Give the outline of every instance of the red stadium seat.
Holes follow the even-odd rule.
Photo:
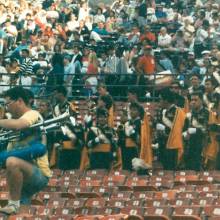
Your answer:
[[[191,205],[197,206],[195,205],[200,206],[203,207],[201,206],[213,205],[214,201],[214,198],[210,197],[208,198],[202,198],[192,199],[191,201]]]
[[[25,220],[48,220],[48,216],[46,215],[34,215],[36,216],[29,217],[25,217]]]
[[[80,216],[73,219],[75,220],[100,220],[104,217],[101,215],[95,215],[93,216]]]
[[[117,199],[111,199],[107,202],[107,206],[116,207],[125,207],[125,203],[126,201],[125,200]]]
[[[173,216],[179,215],[192,216],[192,215],[195,216],[200,216],[200,214],[202,210],[199,206],[178,206],[180,207],[175,207],[173,211]]]
[[[177,191],[175,190],[165,190],[167,191],[155,192],[154,194],[154,198],[157,199],[166,199],[171,200],[176,198]]]
[[[132,206],[137,207],[135,206],[139,207],[142,207],[144,203],[144,200],[142,199],[134,199],[130,200],[126,202],[126,206]]]
[[[203,208],[203,212],[202,214],[207,217],[211,217],[218,216],[219,219],[220,217],[220,205],[218,206],[215,205],[211,206],[207,206]]]
[[[167,207],[157,207],[145,208],[144,216],[165,216],[167,217],[171,215],[172,209],[170,207],[166,206]]]
[[[175,215],[177,216],[172,216],[172,220],[200,220],[202,219],[198,216],[188,215],[189,216],[181,215]]]
[[[85,206],[88,207],[104,207],[106,203],[106,200],[102,198],[91,198],[87,199],[87,201],[85,202]]]
[[[157,207],[166,206],[167,204],[167,200],[165,199],[153,199],[149,200],[145,200],[145,201],[143,206],[146,207]]]
[[[181,198],[183,199],[179,199],[169,200],[168,203],[169,205],[174,207],[179,206],[186,206],[190,205],[191,201],[190,199],[186,198]]]
[[[128,216],[125,214],[118,214],[116,215],[110,215],[102,217],[101,220],[123,220]]]
[[[71,215],[58,215],[50,217],[50,220],[73,220],[73,216]]]
[[[64,216],[73,214],[73,208],[71,208],[73,207],[69,208],[65,206],[66,207],[60,208],[62,207],[59,207],[55,209],[54,210],[54,215],[57,216],[62,216],[63,215]]]
[[[67,200],[65,206],[68,207],[78,208],[79,207],[83,207],[85,203],[86,199],[83,198],[79,199],[81,198],[77,199],[73,199]]]

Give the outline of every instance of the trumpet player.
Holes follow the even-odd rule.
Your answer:
[[[14,88],[7,90],[4,95],[6,103],[5,104],[8,112],[12,114],[12,119],[0,119],[0,127],[7,129],[18,131],[20,135],[15,141],[10,141],[6,152],[0,152],[0,163],[6,167],[6,176],[9,189],[9,198],[8,205],[0,208],[0,213],[11,214],[16,214],[19,210],[20,204],[30,204],[31,196],[43,189],[48,183],[51,173],[49,166],[46,148],[46,137],[38,130],[27,129],[32,125],[38,123],[42,118],[38,111],[32,110],[29,106],[29,102],[25,89],[21,87],[14,87]]]

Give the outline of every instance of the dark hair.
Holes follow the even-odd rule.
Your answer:
[[[20,98],[21,98],[27,106],[29,103],[30,96],[28,94],[27,90],[29,91],[28,89],[24,89],[24,88],[20,86],[15,86],[17,87],[14,87],[4,92],[4,97],[9,97],[11,99],[16,101],[17,100]]]
[[[205,84],[207,82],[211,82],[212,85],[214,85],[214,81],[210,78],[209,78],[205,80]]]
[[[192,97],[193,96],[198,96],[202,101],[203,99],[203,93],[200,91],[195,91],[197,92],[193,92],[190,96],[190,101]]]
[[[130,105],[130,109],[133,109],[134,108],[135,110],[136,108],[139,113],[140,118],[143,119],[144,117],[145,112],[143,107],[138,103],[136,102],[132,102]]]
[[[64,95],[65,97],[67,95],[67,91],[65,87],[63,86],[59,86],[57,87],[53,90]]]
[[[104,96],[100,96],[99,99],[103,101],[105,104],[107,110],[108,108],[108,110],[112,107],[113,103],[113,102],[110,96],[108,95],[102,95]]]
[[[29,50],[25,48],[20,51],[25,52],[29,55]]]

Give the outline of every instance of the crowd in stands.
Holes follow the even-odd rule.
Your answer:
[[[139,95],[143,97],[148,96],[153,96],[152,92],[154,85],[169,84],[172,79],[177,79],[183,87],[189,88],[193,83],[191,79],[191,74],[196,74],[199,79],[199,84],[204,85],[205,78],[213,78],[215,89],[219,86],[220,81],[218,71],[220,58],[219,43],[220,28],[219,23],[219,8],[218,1],[210,0],[192,0],[182,1],[168,0],[164,1],[158,0],[135,1],[121,0],[108,4],[100,3],[96,4],[84,1],[59,0],[31,1],[24,0],[12,1],[8,0],[0,2],[0,73],[5,74],[1,78],[1,91],[7,90],[9,86],[18,85],[29,86],[36,95],[48,94],[56,84],[64,84],[68,91],[68,96],[91,96],[97,92],[96,87],[99,81],[104,81],[109,87],[109,91],[113,96],[126,97],[128,85],[140,85]],[[159,75],[160,71],[166,75]]]

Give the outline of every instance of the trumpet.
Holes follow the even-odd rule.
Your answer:
[[[26,129],[20,131],[16,131],[12,130],[4,132],[1,134],[0,135],[0,142],[4,142],[15,139],[15,138],[19,138],[21,136],[21,132],[27,129],[38,129],[43,133],[47,133],[59,128],[70,118],[70,115],[67,113],[65,113],[57,117],[50,119],[34,124],[27,128],[24,128]]]

